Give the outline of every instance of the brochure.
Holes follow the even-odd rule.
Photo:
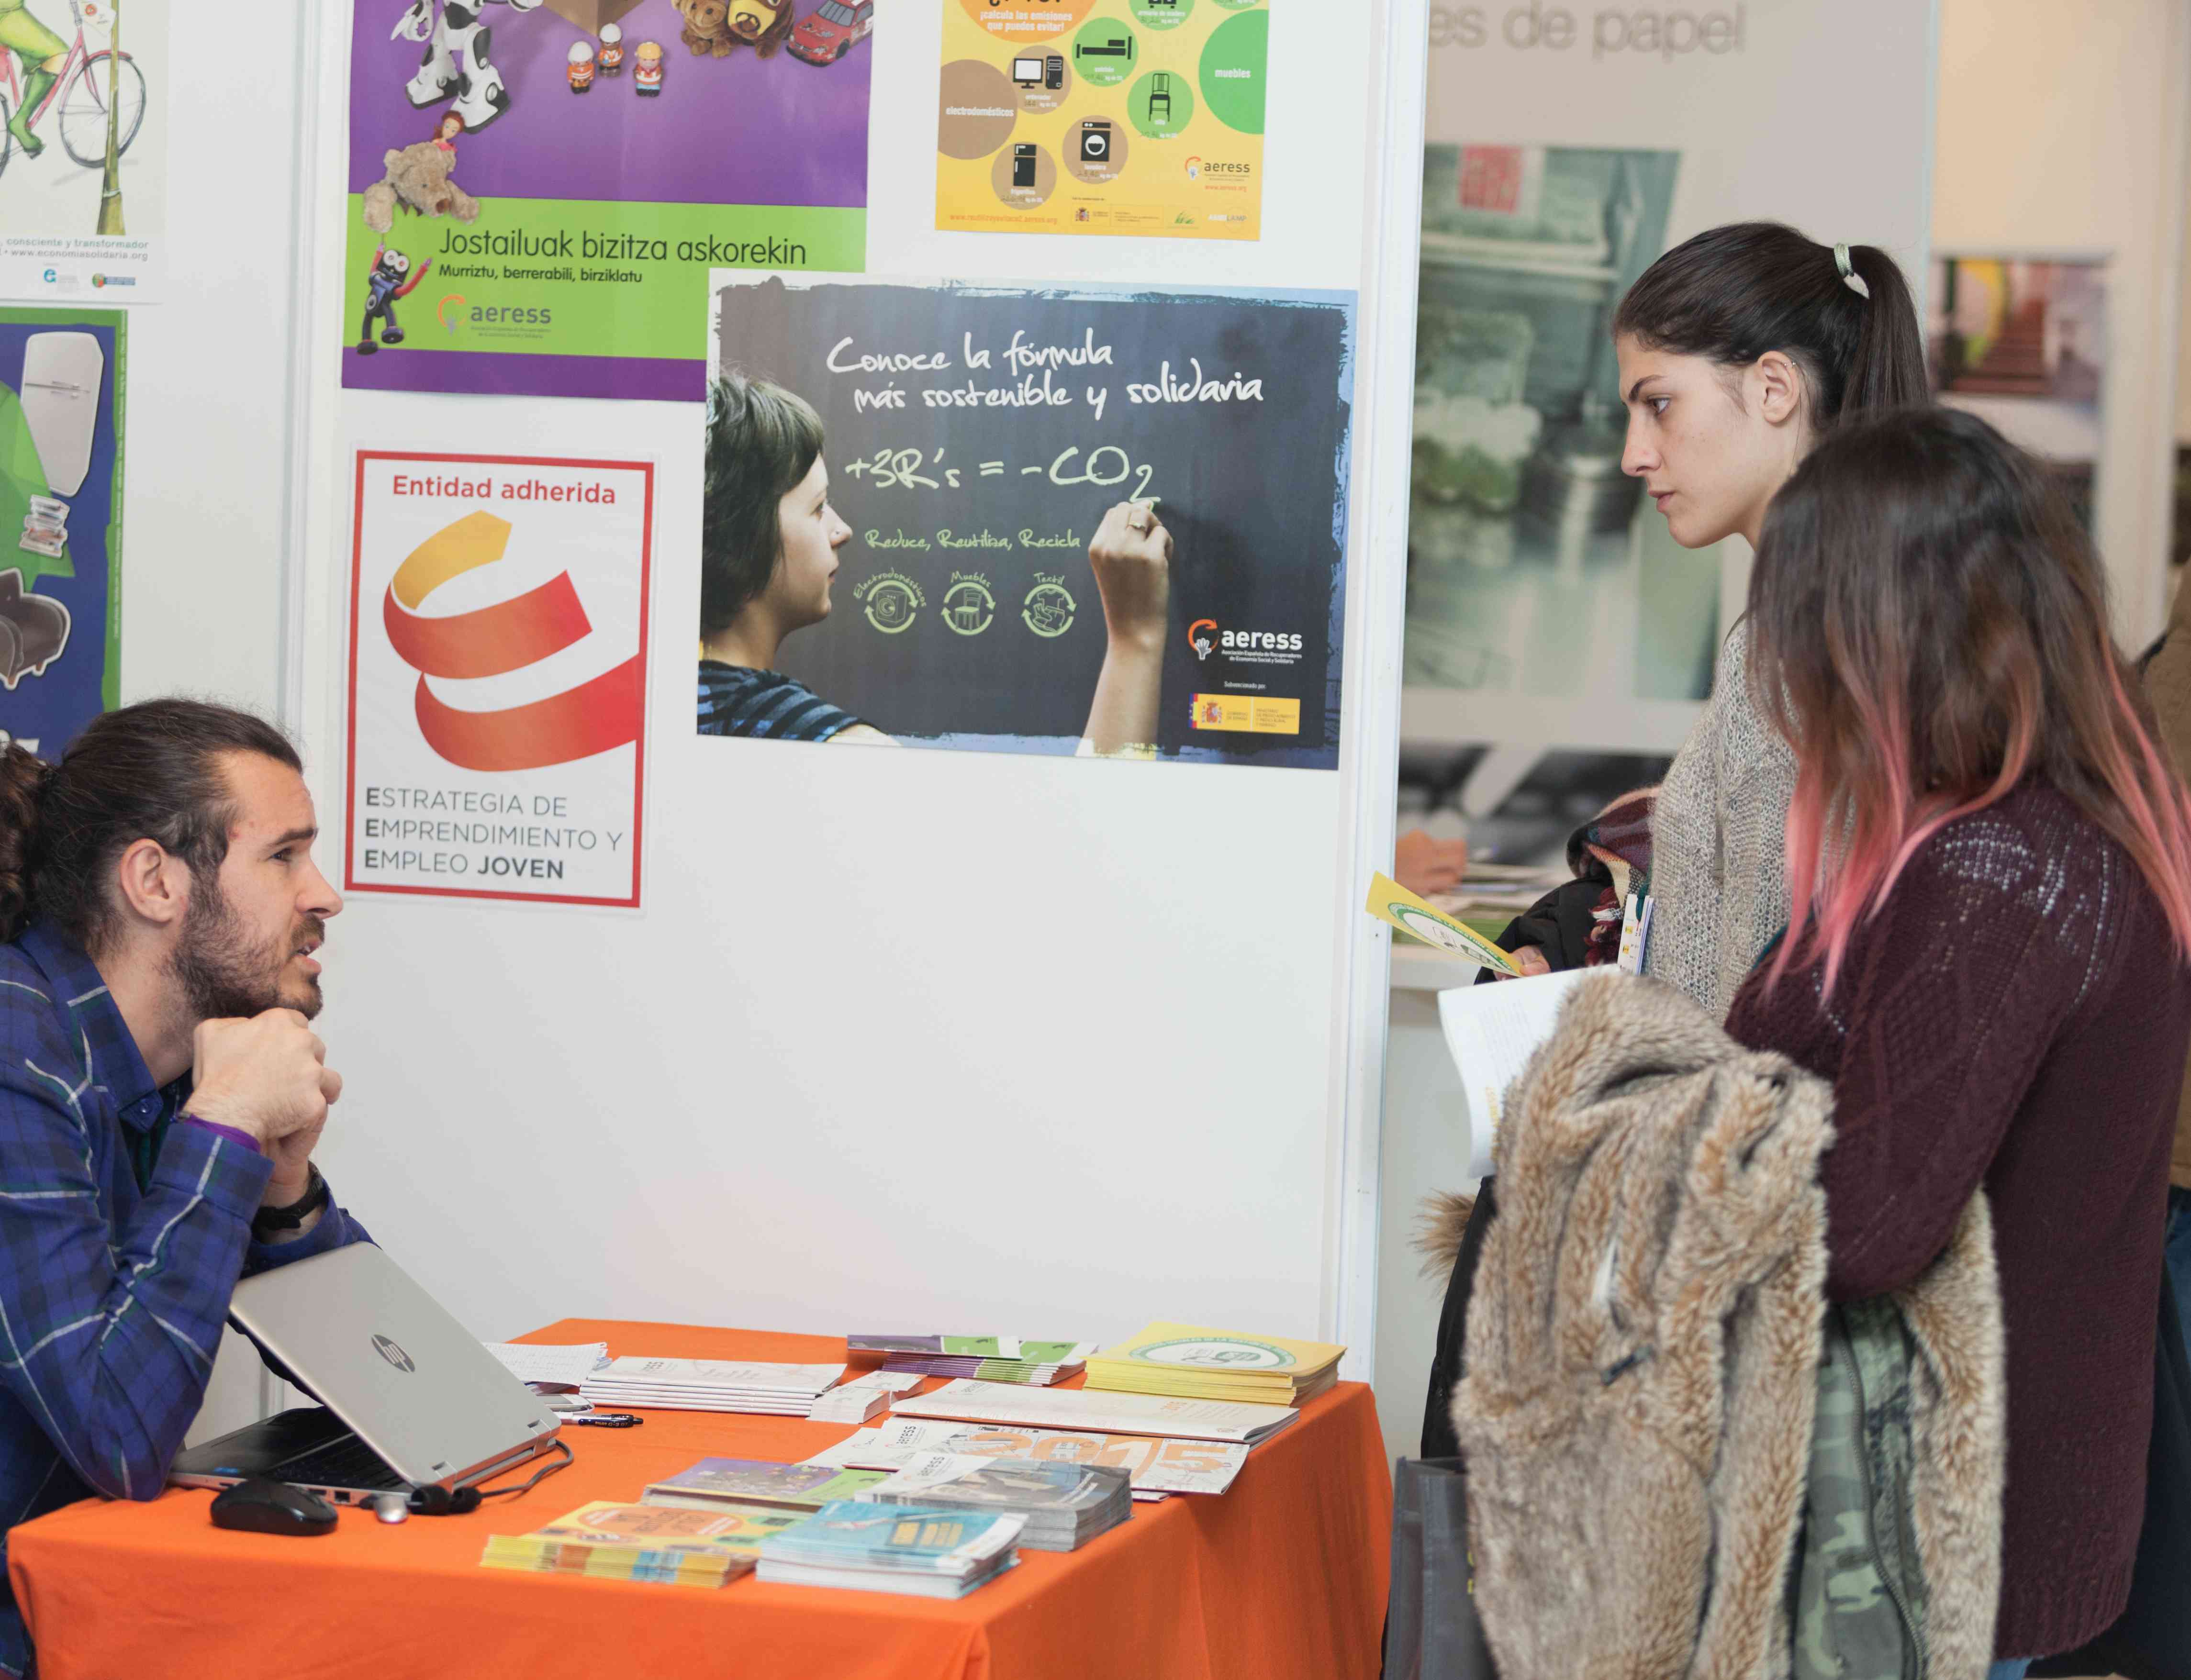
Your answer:
[[[1290,1425],[1299,1416],[1296,1408],[1081,1389],[1034,1388],[961,1379],[948,1383],[933,1393],[902,1399],[893,1410],[897,1416],[1181,1438],[1256,1444]]]
[[[1368,912],[1410,936],[1449,954],[1462,956],[1509,977],[1520,973],[1508,954],[1467,925],[1438,910],[1383,873],[1374,874],[1365,908]]]
[[[942,1452],[969,1456],[1024,1458],[1107,1466],[1128,1470],[1135,1498],[1158,1499],[1172,1494],[1222,1495],[1247,1461],[1249,1449],[1243,1444],[1078,1431],[992,1426],[895,1417],[885,1425],[864,1429],[805,1461],[810,1464],[896,1471],[929,1454]]]
[[[1346,1350],[1341,1346],[1158,1321],[1122,1343],[1089,1359],[1087,1387],[1094,1388],[1283,1405],[1298,1404],[1326,1390],[1336,1381],[1336,1365]]]
[[[644,1500],[650,1506],[682,1505],[700,1508],[733,1503],[813,1509],[836,1499],[849,1498],[882,1479],[871,1473],[804,1464],[709,1457],[665,1479],[647,1485]]]

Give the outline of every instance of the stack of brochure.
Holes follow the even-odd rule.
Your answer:
[[[858,1429],[849,1438],[804,1461],[810,1465],[900,1471],[932,1452],[988,1458],[1020,1458],[1112,1467],[1129,1473],[1133,1499],[1154,1502],[1175,1494],[1221,1495],[1228,1489],[1248,1458],[1245,1444],[896,1418],[883,1426]]]
[[[808,1513],[732,1507],[707,1513],[594,1501],[528,1535],[490,1536],[481,1562],[486,1567],[527,1571],[580,1574],[605,1578],[717,1587],[754,1567],[762,1540],[805,1521]]]
[[[1333,1387],[1345,1347],[1162,1322],[1151,1325],[1128,1341],[1089,1359],[1086,1388],[1204,1399],[1295,1406]]]
[[[582,1398],[595,1405],[806,1416],[817,1399],[843,1375],[843,1365],[805,1365],[686,1359],[627,1356],[617,1358],[585,1376],[578,1389]]]
[[[862,1424],[889,1409],[893,1396],[919,1388],[925,1379],[920,1373],[878,1370],[848,1380],[825,1392],[811,1405],[806,1415],[811,1421]]]
[[[872,1504],[976,1509],[1018,1514],[1027,1520],[1017,1543],[1031,1549],[1068,1552],[1129,1519],[1132,1505],[1128,1473],[1118,1468],[1025,1459],[966,1456],[946,1452],[928,1454],[856,1497]]]
[[[768,1539],[761,1546],[758,1573],[760,1581],[788,1584],[854,1588],[948,1599],[962,1598],[1018,1563],[1016,1542],[1025,1523],[1020,1516],[920,1507],[882,1507],[847,1500],[830,1502],[805,1523]]]
[[[1296,1408],[1080,1389],[1033,1388],[959,1379],[930,1393],[900,1399],[893,1408],[896,1416],[939,1418],[993,1424],[1022,1425],[1101,1433],[1134,1434],[1256,1444],[1290,1425],[1300,1416]]]
[[[883,1352],[887,1355],[881,1368],[886,1371],[1047,1386],[1079,1374],[1095,1343],[1022,1338],[1017,1337],[882,1334],[847,1336],[848,1352]]]
[[[834,1500],[849,1499],[885,1479],[884,1472],[709,1456],[665,1480],[649,1484],[643,1494],[646,1505],[705,1510],[741,1507],[766,1507],[811,1511]]]

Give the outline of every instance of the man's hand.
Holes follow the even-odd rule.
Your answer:
[[[1534,945],[1525,945],[1508,954],[1511,961],[1522,977],[1544,974],[1552,972],[1551,965],[1540,948]]]
[[[339,1076],[324,1065],[325,1047],[299,1011],[276,1007],[248,1019],[219,1019],[200,1023],[194,1036],[193,1090],[187,1111],[203,1121],[238,1128],[257,1140],[276,1165],[265,1199],[267,1205],[282,1205],[303,1195],[309,1179],[307,1163],[342,1084]]]
[[[1090,547],[1090,559],[1102,602],[1111,642],[1118,646],[1161,645],[1165,636],[1173,540],[1147,502],[1125,502],[1115,505],[1106,513]]]
[[[275,1168],[262,1199],[262,1206],[282,1206],[300,1200],[310,1188],[310,1159],[323,1132],[327,1110],[323,1105],[320,1120],[264,1144]],[[320,1072],[324,1105],[331,1106],[340,1096],[343,1082],[339,1074],[323,1067]]]

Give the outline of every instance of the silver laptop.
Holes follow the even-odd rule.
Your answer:
[[[174,1484],[220,1488],[253,1475],[303,1485],[336,1502],[364,1503],[382,1494],[436,1484],[453,1490],[497,1476],[546,1451],[560,1429],[556,1416],[378,1246],[361,1241],[247,1279],[234,1292],[230,1315],[323,1405],[293,1409],[181,1452],[168,1477]]]

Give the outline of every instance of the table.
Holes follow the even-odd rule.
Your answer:
[[[848,1435],[847,1427],[757,1416],[652,1410],[635,1430],[566,1429],[576,1461],[521,1498],[488,1501],[475,1514],[383,1525],[367,1511],[344,1509],[334,1535],[304,1540],[213,1528],[207,1490],[172,1489],[148,1505],[83,1501],[14,1530],[9,1547],[11,1579],[37,1644],[40,1680],[273,1674],[395,1677],[824,1676],[854,1680],[1003,1680],[1069,1675],[1079,1680],[1374,1680],[1387,1577],[1391,1487],[1369,1388],[1348,1382],[1310,1402],[1296,1423],[1255,1450],[1227,1495],[1135,1505],[1131,1521],[1068,1555],[1028,1551],[1005,1577],[954,1603],[740,1581],[721,1590],[526,1575],[479,1567],[488,1535],[528,1531],[591,1500],[637,1500],[643,1487],[709,1454],[792,1461]],[[552,1342],[608,1342],[612,1353],[808,1363],[842,1359],[841,1338],[569,1319],[521,1339]]]

